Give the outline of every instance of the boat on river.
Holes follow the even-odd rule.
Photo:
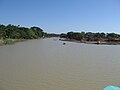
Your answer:
[[[64,46],[66,43],[63,43]]]
[[[110,85],[110,86],[105,87],[103,90],[120,90],[120,87]]]

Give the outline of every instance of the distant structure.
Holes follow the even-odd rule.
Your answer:
[[[97,40],[97,44],[100,44],[102,42],[98,41]]]

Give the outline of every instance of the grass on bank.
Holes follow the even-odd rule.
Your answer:
[[[14,41],[11,39],[4,39],[3,42],[3,44],[7,45],[8,44],[14,44]]]

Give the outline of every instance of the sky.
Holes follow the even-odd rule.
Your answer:
[[[120,33],[120,0],[0,0],[0,24],[4,24],[5,25],[9,24],[18,25],[22,26],[27,27],[37,26],[41,28],[46,32],[51,33],[66,33],[70,31],[74,31],[79,32],[83,31],[88,32],[102,32],[109,33],[111,32]]]

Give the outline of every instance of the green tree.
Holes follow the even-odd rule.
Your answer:
[[[43,33],[44,34],[42,29],[38,27],[31,27],[31,31],[32,29],[33,31],[37,37],[43,37]]]
[[[61,35],[60,33],[60,38],[67,38],[67,34],[62,33]]]
[[[107,38],[118,38],[119,36],[119,34],[111,33],[107,33]]]

